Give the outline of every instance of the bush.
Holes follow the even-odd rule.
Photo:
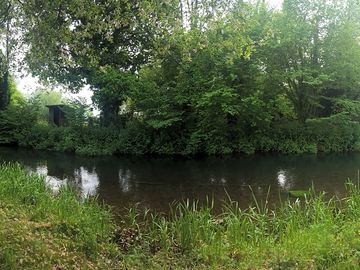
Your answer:
[[[294,153],[340,152],[360,150],[360,123],[356,121],[358,105],[348,102],[343,104],[338,114],[322,118],[309,119],[304,123],[295,120],[279,121],[273,122],[271,126],[258,129],[251,127],[247,129],[240,126],[226,129],[218,128],[213,128],[214,123],[209,124],[211,120],[207,119],[206,125],[199,129],[195,126],[190,129],[183,129],[182,124],[173,125],[162,127],[155,127],[142,120],[141,116],[128,121],[124,128],[112,126],[106,128],[88,124],[87,110],[83,105],[78,108],[74,105],[68,126],[60,127],[52,126],[39,119],[37,103],[23,102],[15,107],[11,106],[7,109],[0,112],[0,144],[11,144],[38,149],[73,152],[78,154],[90,156],[120,154],[155,154],[170,155],[174,154],[191,155],[199,154],[222,155],[237,153],[251,154],[255,152],[278,152],[287,154]],[[221,125],[225,126],[225,119]]]
[[[0,144],[7,144],[18,143],[22,138],[22,134],[28,134],[30,131],[32,126],[37,120],[37,107],[32,104],[25,102],[21,102],[16,106],[10,105],[6,110],[0,111]]]
[[[359,149],[360,141],[360,123],[352,120],[348,115],[342,113],[325,118],[311,119],[307,120],[306,123],[294,122],[295,121],[276,124],[265,134],[260,134],[255,137],[255,141],[256,149],[265,152],[296,153],[338,152],[356,151]]]

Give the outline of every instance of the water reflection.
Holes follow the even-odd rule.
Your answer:
[[[97,193],[97,189],[99,185],[99,178],[94,167],[91,171],[81,166],[80,168],[75,170],[75,175],[76,175],[75,179],[74,179],[81,191],[82,196],[84,197],[91,196],[95,196]]]
[[[209,182],[209,184],[216,185],[226,185],[227,181],[223,175],[222,177],[221,177],[217,179],[213,177],[210,177]]]
[[[21,163],[29,170],[46,176],[47,181],[56,192],[62,185],[75,185],[84,197],[97,195],[102,200],[118,209],[122,209],[130,204],[140,202],[145,206],[161,211],[167,211],[169,204],[175,200],[194,199],[205,201],[207,197],[213,198],[218,205],[230,195],[231,199],[238,201],[242,207],[247,207],[253,200],[249,186],[255,195],[260,198],[266,197],[270,186],[270,202],[276,202],[280,195],[286,197],[287,191],[291,189],[307,189],[313,184],[319,190],[324,190],[331,194],[344,195],[344,182],[349,178],[356,179],[358,170],[360,166],[360,154],[314,155],[300,156],[258,155],[246,157],[242,156],[236,157],[192,159],[148,158],[105,157],[93,158],[82,157],[61,153],[38,151],[0,147],[0,159],[7,161],[16,161]]]
[[[127,193],[131,191],[131,185],[130,187],[131,177],[131,172],[130,170],[126,170],[120,169],[118,174],[119,178],[119,181],[120,189],[123,193]]]
[[[36,166],[35,172],[40,175],[46,176],[48,175],[48,171],[47,166],[46,164],[40,164]],[[29,167],[28,169],[30,169]]]
[[[289,191],[292,187],[292,176],[288,171],[281,169],[277,172],[277,177],[278,185],[284,190]]]
[[[55,168],[46,163],[42,163],[33,167],[24,165],[28,171],[31,171],[46,178],[46,181],[52,189],[56,192],[63,186],[67,186],[68,184],[73,185],[81,192],[82,197],[93,196],[97,195],[97,189],[100,183],[99,178],[94,167],[91,171],[81,165],[79,168],[74,168],[72,173],[69,174],[64,172],[59,173],[59,170],[53,170],[49,171],[48,168],[50,167]]]
[[[46,181],[50,187],[51,187],[54,192],[58,192],[61,187],[67,185],[67,178],[60,179],[60,178],[50,175],[48,171],[48,167],[46,163],[41,163],[36,166],[34,170],[31,166],[25,166],[26,169],[46,178]]]

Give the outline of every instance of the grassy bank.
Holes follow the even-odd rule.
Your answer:
[[[0,165],[0,269],[107,269],[115,266],[116,246],[110,242],[114,226],[110,212],[93,200],[87,200],[81,203],[77,194],[69,190],[63,189],[58,194],[54,195],[45,183],[43,178],[28,174],[18,165]]]
[[[333,200],[328,202],[324,202],[322,195],[314,195],[302,202],[285,203],[274,211],[255,203],[253,208],[241,211],[235,202],[226,205],[222,215],[214,217],[211,213],[211,207],[200,207],[196,204],[185,203],[176,206],[170,218],[160,217],[152,217],[147,221],[134,224],[133,229],[139,240],[127,248],[129,256],[124,257],[124,265],[130,265],[132,269],[142,269],[143,265],[152,269],[305,269],[359,269],[360,249],[360,196],[358,188],[349,184],[349,197],[342,202]]]
[[[360,188],[353,184],[347,184],[348,194],[347,199],[326,201],[322,195],[313,193],[306,198],[293,202],[284,202],[274,210],[270,210],[266,204],[257,203],[245,210],[240,210],[235,202],[225,203],[222,215],[213,215],[211,204],[203,208],[195,203],[174,204],[169,215],[157,215],[133,207],[118,225],[114,224],[109,210],[92,200],[81,201],[77,194],[69,190],[63,189],[57,194],[52,193],[41,178],[27,174],[19,165],[0,165],[0,269],[358,269],[360,256]]]

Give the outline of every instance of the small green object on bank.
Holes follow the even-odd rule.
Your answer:
[[[309,191],[301,190],[292,190],[290,191],[289,192],[289,196],[292,197],[297,198],[301,198],[307,196],[311,195],[310,194]]]

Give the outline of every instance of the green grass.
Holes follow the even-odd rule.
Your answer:
[[[302,269],[360,269],[359,261],[360,257],[360,194],[358,185],[347,183],[349,194],[346,199],[325,201],[324,194],[317,194],[313,191],[309,191],[305,197],[294,202],[286,201],[272,211],[267,204],[254,203],[255,207],[241,210],[236,202],[230,201],[224,205],[222,214],[216,215],[212,214],[212,205],[200,206],[196,203],[186,202],[174,205],[171,212],[170,216],[150,215],[146,212],[137,216],[138,223],[133,221],[134,213],[124,228],[131,228],[137,237],[137,241],[130,242],[122,251],[127,254],[124,258],[124,265],[131,269],[141,269],[145,264],[148,269]]]
[[[43,178],[26,173],[19,165],[0,165],[0,269],[360,269],[360,187],[352,183],[347,184],[348,196],[341,200],[337,199],[325,200],[323,195],[311,191],[304,197],[293,202],[287,201],[272,210],[265,204],[254,201],[254,206],[247,209],[240,209],[237,203],[230,200],[224,204],[222,214],[214,215],[211,202],[204,206],[194,202],[187,201],[172,205],[170,214],[166,215],[155,214],[150,211],[132,207],[119,224],[115,225],[108,208],[91,199],[81,201],[77,193],[65,188],[54,195],[44,182]]]
[[[0,165],[0,269],[106,269],[115,264],[113,259],[117,254],[117,246],[110,242],[115,227],[109,209],[99,205],[95,200],[89,199],[82,202],[77,193],[67,189],[62,189],[59,193],[53,194],[42,177],[27,174],[19,165]]]

